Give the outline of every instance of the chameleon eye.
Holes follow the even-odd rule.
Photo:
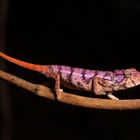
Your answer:
[[[131,72],[126,70],[124,73],[126,77],[129,77],[133,74]]]

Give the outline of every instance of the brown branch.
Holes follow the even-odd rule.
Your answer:
[[[63,92],[61,97],[59,101],[63,103],[69,104],[72,105],[84,107],[98,109],[102,109],[119,110],[136,109],[140,109],[140,99],[126,100],[122,100],[116,101],[109,99],[92,98],[80,96],[78,95],[74,95],[69,93]],[[50,99],[55,100],[54,92],[52,92],[52,90],[45,86],[31,83],[15,76],[5,72],[1,70],[0,71],[0,78],[14,84],[31,92],[39,96],[41,96]]]

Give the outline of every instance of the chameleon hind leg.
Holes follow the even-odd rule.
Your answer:
[[[94,80],[93,85],[94,83],[93,87],[94,85],[94,91],[96,95],[107,95],[108,97],[109,98],[113,100],[120,100],[118,98],[111,94],[114,92],[112,92],[112,88],[110,86],[108,82],[107,82],[103,79],[99,77],[95,77]]]
[[[59,74],[55,74],[52,76],[55,80],[55,87],[56,97],[58,101],[61,97],[61,95],[63,91],[64,90],[60,88],[60,75]]]

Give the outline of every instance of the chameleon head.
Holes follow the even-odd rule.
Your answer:
[[[125,84],[127,88],[136,87],[134,86],[140,85],[140,72],[138,71],[134,68],[129,68],[131,69],[126,69],[124,72],[125,76],[127,79]]]

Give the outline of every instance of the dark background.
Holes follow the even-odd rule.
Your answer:
[[[13,57],[29,62],[40,64],[59,64],[92,69],[107,70],[122,69],[134,67],[140,70],[139,57],[140,18],[140,3],[133,0],[127,0],[113,1],[109,0],[103,1],[86,1],[82,2],[70,1],[43,1],[11,0],[9,6],[6,28],[6,48],[2,50],[4,52]],[[104,139],[113,140],[122,139],[126,140],[139,139],[140,137],[139,129],[140,117],[140,110],[130,111],[116,111],[102,110],[88,109],[67,105],[39,97],[13,85],[4,82],[8,87],[9,92],[4,94],[9,94],[11,111],[7,120],[1,116],[1,123],[4,125],[0,125],[2,130],[4,127],[5,121],[10,120],[11,128],[11,139],[14,140],[51,140],[56,139],[66,140]],[[43,83],[46,79],[45,77],[37,73],[17,66],[6,61],[6,71],[34,83]],[[140,88],[138,87],[124,92],[117,97],[126,98],[139,98]]]

